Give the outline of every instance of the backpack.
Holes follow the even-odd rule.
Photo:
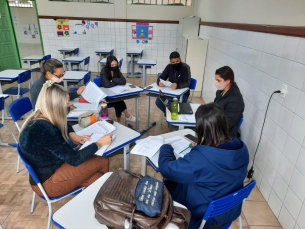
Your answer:
[[[173,206],[173,201],[168,189],[164,186],[161,212],[154,217],[149,217],[143,212],[136,210],[136,206],[134,197],[136,188],[139,181],[144,176],[124,170],[120,170],[113,173],[107,180],[101,188],[94,201],[95,217],[99,223],[103,224],[112,229],[127,228],[135,228],[142,229],[146,228],[157,229],[164,229],[171,222],[181,229],[187,229],[191,218],[191,213],[186,209]]]

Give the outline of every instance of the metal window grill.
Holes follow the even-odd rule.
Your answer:
[[[76,2],[91,3],[100,3],[113,4],[113,1],[115,0],[48,0],[50,1],[65,2]]]
[[[9,1],[9,6],[12,7],[28,8],[32,8],[33,6],[33,2],[28,0],[24,1],[26,0],[21,1],[23,0],[9,0],[8,3]]]
[[[191,6],[192,4],[192,0],[127,0],[128,5],[129,4],[146,5],[167,5],[184,6]]]

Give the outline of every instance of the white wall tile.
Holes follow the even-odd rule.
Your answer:
[[[285,144],[287,137],[287,133],[278,126],[277,126],[274,133],[273,138],[273,140],[272,140],[275,146],[281,151],[284,149]]]
[[[288,189],[288,185],[284,180],[279,174],[276,174],[275,179],[273,185],[273,189],[276,193],[278,197],[279,197],[281,201],[283,201],[285,197],[287,189]]]
[[[280,35],[275,35],[276,37],[273,45],[272,54],[280,57],[282,56],[285,45],[286,40],[286,36]]]
[[[265,164],[264,171],[263,170],[263,175],[266,179],[270,186],[274,185],[273,184],[276,173],[276,171],[273,166],[269,161],[268,159]]]
[[[267,181],[264,177],[262,177],[260,186],[260,190],[262,194],[266,201],[268,201],[271,191],[271,187]]]
[[[305,177],[296,169],[295,169],[292,176],[291,180],[289,184],[289,186],[299,198],[303,203],[305,196]]]
[[[290,135],[288,135],[283,152],[283,153],[294,166],[296,162],[301,149],[301,145],[294,140]]]
[[[300,39],[299,37],[292,37],[288,36],[286,40],[286,41],[283,52],[282,57],[290,60],[294,60],[294,57],[295,59],[297,49]]]
[[[293,120],[289,131],[289,135],[295,139],[299,144],[302,144],[305,136],[305,120],[304,120],[297,115],[295,114],[293,118]]]
[[[290,110],[294,112],[296,108],[298,100],[300,94],[300,90],[299,90],[292,86],[288,85],[287,89],[287,93],[282,105],[283,105]]]
[[[281,155],[281,153],[277,148],[275,145],[271,144],[269,151],[268,158],[269,162],[273,165],[275,169],[277,169],[281,158],[282,153]]]
[[[288,188],[284,202],[284,205],[294,219],[297,220],[297,218],[300,212],[302,206],[302,202],[300,200],[290,188]]]
[[[269,198],[268,203],[275,216],[278,217],[283,203],[279,198],[276,193],[272,190]]]
[[[277,122],[277,123],[284,131],[289,132],[290,127],[293,119],[293,112],[288,109],[284,106],[282,106],[280,112],[279,111],[279,116]]]
[[[295,225],[295,221],[289,212],[286,208],[287,207],[283,206],[279,215],[279,221],[281,224],[283,228],[284,229],[290,229],[294,227]]]
[[[305,205],[303,205],[299,215],[298,218],[297,223],[301,229],[305,229]]]
[[[305,73],[305,66],[304,64],[294,63],[290,74],[289,84],[293,86],[298,89],[301,89],[303,85],[305,78],[304,71]]]
[[[295,57],[295,61],[300,63],[305,64],[305,38],[301,38],[299,42]]]
[[[276,78],[277,77],[280,80],[287,84],[289,81],[289,79],[292,67],[294,62],[286,59],[281,59],[281,60],[277,74]]]
[[[278,170],[277,170],[278,172],[288,185],[289,183],[294,169],[294,165],[283,155],[282,154],[281,160],[279,164]]]
[[[305,160],[305,149],[302,147],[299,154],[296,164],[296,168],[305,176],[305,168],[304,164]]]

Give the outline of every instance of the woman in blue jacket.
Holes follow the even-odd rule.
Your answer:
[[[171,145],[167,144],[163,145],[160,150],[159,163],[159,168],[162,176],[166,178],[165,184],[172,195],[173,199],[187,207],[191,211],[192,216],[189,228],[194,229],[199,227],[208,205],[210,201],[224,196],[237,190],[243,187],[243,181],[246,176],[249,159],[249,155],[246,145],[238,138],[231,138],[229,134],[229,129],[226,117],[222,109],[215,103],[205,105],[201,105],[198,109],[195,115],[196,123],[197,145],[183,158],[176,159]],[[241,212],[241,204],[227,212],[209,219],[205,224],[205,228],[211,228],[216,229],[238,218]]]

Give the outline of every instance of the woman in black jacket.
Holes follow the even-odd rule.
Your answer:
[[[216,70],[215,74],[215,78],[216,82],[215,85],[217,89],[216,93],[216,97],[213,101],[218,104],[224,111],[228,121],[230,134],[231,137],[238,137],[238,130],[239,122],[242,116],[245,107],[242,95],[234,79],[234,73],[232,69],[228,66],[224,66]]]
[[[118,66],[118,61],[116,57],[114,56],[109,56],[107,57],[106,66],[101,70],[100,77],[100,87],[110,88],[119,85],[124,85],[126,84],[126,80],[120,71],[119,67]],[[126,103],[123,101],[119,101],[117,102],[112,103],[108,104],[114,106],[117,118],[117,121],[120,122],[121,114],[123,111],[126,117],[126,120],[134,122],[136,121],[136,117],[130,115],[127,109]]]

